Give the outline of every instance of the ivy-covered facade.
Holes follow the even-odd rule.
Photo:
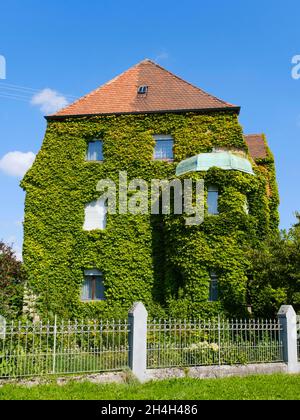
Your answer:
[[[201,91],[198,109],[194,108],[198,93],[176,79],[182,89],[181,96],[188,103],[186,92],[196,95],[191,107],[179,104],[177,109],[166,109],[152,102],[152,110],[144,110],[140,103],[132,110],[126,108],[113,112],[94,109],[105,104],[106,97],[95,99],[104,92],[114,102],[117,92],[112,89],[114,81],[62,112],[49,117],[44,141],[33,165],[22,180],[22,186],[26,191],[23,258],[29,280],[27,287],[35,297],[35,311],[44,318],[56,314],[63,318],[124,317],[133,301],[143,301],[152,316],[209,317],[221,313],[233,316],[244,316],[251,302],[248,283],[252,271],[247,257],[248,247],[253,247],[278,227],[278,196],[273,157],[264,138],[259,138],[263,153],[251,153],[247,139],[238,120],[239,109],[226,103],[222,106],[211,104],[212,97]],[[191,172],[178,178],[204,179],[206,196],[211,185],[217,193],[217,213],[212,215],[206,202],[204,222],[198,226],[187,226],[183,215],[119,214],[106,214],[105,229],[84,229],[87,205],[98,199],[97,183],[103,179],[110,179],[118,183],[120,171],[127,171],[128,182],[138,177],[150,183],[152,179],[175,179],[177,165],[185,159],[204,153],[213,153],[226,150],[251,162],[254,174],[217,167]],[[160,95],[164,95],[164,77],[169,78],[171,74],[148,60],[137,65],[140,79],[127,72],[116,81],[130,86],[130,77],[134,78],[134,95],[146,95],[140,98],[146,106],[151,99],[153,78],[159,86]],[[168,136],[173,140],[172,159],[153,159],[157,135]],[[101,140],[103,156],[101,160],[87,160],[90,141]],[[146,86],[146,92],[138,93],[139,86]],[[172,102],[172,93],[168,98],[163,103]],[[172,91],[173,78],[167,88]],[[101,272],[101,285],[96,283]],[[89,282],[89,273],[94,283]]]

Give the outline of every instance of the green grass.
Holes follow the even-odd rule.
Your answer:
[[[206,400],[225,399],[244,400],[267,399],[272,400],[287,399],[300,399],[300,375],[291,375],[277,374],[275,375],[266,375],[250,376],[242,378],[237,377],[218,379],[194,379],[190,378],[159,381],[152,381],[145,384],[129,383],[131,384],[95,384],[88,382],[70,382],[64,386],[60,386],[55,383],[30,387],[11,384],[7,384],[0,388],[0,400],[37,400],[41,399],[52,400],[87,400],[91,399],[104,400],[137,400],[141,399],[158,400],[178,400],[182,399],[193,400]]]

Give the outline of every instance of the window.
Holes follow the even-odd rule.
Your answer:
[[[148,86],[146,85],[141,85],[143,86],[139,86],[138,89],[138,93],[139,95],[143,95],[148,93]]]
[[[88,145],[86,159],[88,161],[103,161],[103,141],[101,140],[95,140],[88,142]]]
[[[87,231],[96,230],[96,229],[100,229],[102,230],[106,228],[107,203],[105,200],[101,199],[93,201],[85,206],[85,217],[83,229]]]
[[[154,159],[159,160],[173,160],[173,144],[174,142],[171,136],[167,135],[155,135],[154,138],[156,142],[155,146],[154,155]]]
[[[208,209],[208,213],[212,215],[216,215],[219,214],[218,209],[218,199],[219,195],[218,188],[215,186],[209,186],[208,189],[207,201]]]
[[[102,273],[96,269],[90,269],[84,271],[84,280],[81,293],[81,301],[88,301],[105,300],[105,291]]]
[[[243,209],[246,215],[249,215],[249,203],[247,197],[245,196],[244,204],[243,205]]]
[[[209,295],[209,301],[212,302],[217,301],[218,299],[218,277],[216,273],[215,272],[211,272],[210,274],[210,278]]]

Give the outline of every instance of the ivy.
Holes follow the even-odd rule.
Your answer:
[[[36,303],[37,311],[43,316],[48,317],[55,313],[64,318],[99,317],[123,317],[135,300],[143,301],[152,316],[171,315],[181,317],[213,315],[220,311],[232,315],[245,314],[247,275],[249,268],[247,254],[243,250],[246,244],[254,246],[278,226],[278,198],[273,157],[268,149],[268,158],[253,164],[256,177],[244,173],[213,168],[207,172],[192,174],[195,179],[204,178],[206,187],[210,183],[220,188],[219,215],[206,217],[202,225],[195,227],[186,226],[182,216],[121,215],[108,215],[107,228],[103,231],[83,232],[84,205],[98,197],[96,186],[99,180],[108,178],[118,181],[119,171],[127,171],[128,179],[141,178],[147,181],[174,177],[176,164],[186,158],[202,152],[209,152],[215,147],[237,148],[248,152],[237,116],[234,112],[213,112],[208,114],[158,114],[87,117],[49,121],[43,145],[33,165],[24,178],[21,185],[26,191],[25,216],[24,262],[29,279],[28,284],[37,297]],[[106,301],[87,303],[80,302],[80,292],[83,280],[83,269],[99,268],[105,276]],[[171,134],[175,140],[174,151],[175,159],[173,163],[153,161],[154,134]],[[85,161],[87,142],[94,138],[104,139],[104,163]],[[208,302],[210,270],[217,271],[219,278],[219,302]],[[246,195],[251,212],[247,216],[243,210]]]

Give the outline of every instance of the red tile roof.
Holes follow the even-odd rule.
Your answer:
[[[244,136],[246,142],[248,146],[249,152],[253,159],[258,159],[265,158],[269,155],[268,154],[264,138],[265,137],[261,134],[252,134],[248,135]]]
[[[183,80],[150,60],[144,60],[107,83],[48,118],[71,116],[134,113],[145,113],[174,111],[220,110],[231,109],[238,112],[240,108],[217,98]],[[137,94],[138,87],[143,85],[148,86],[148,92],[145,94]]]

